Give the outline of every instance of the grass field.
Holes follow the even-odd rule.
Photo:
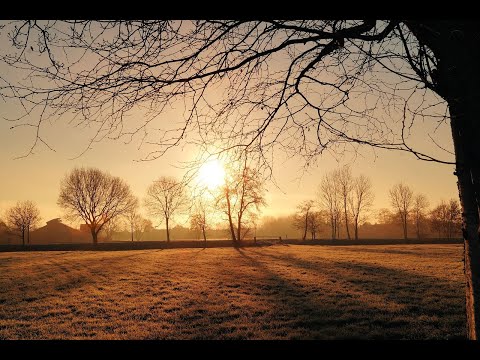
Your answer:
[[[0,253],[0,339],[290,339],[442,339],[465,338],[465,317],[462,245],[324,246],[280,245],[267,247],[238,249],[226,248],[117,251],[24,252]]]

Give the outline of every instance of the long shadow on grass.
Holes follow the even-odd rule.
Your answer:
[[[283,334],[288,338],[308,338],[315,339],[338,338],[350,338],[361,337],[360,334],[338,331],[348,323],[342,316],[341,309],[328,308],[319,303],[315,296],[308,293],[297,283],[293,282],[271,270],[263,263],[248,255],[241,248],[237,248],[238,253],[244,258],[248,265],[260,270],[265,277],[259,280],[253,278],[252,290],[256,291],[255,296],[261,299],[270,305],[270,310],[263,314],[256,314],[258,319],[252,319],[254,324],[261,324],[262,330],[266,332],[262,337],[269,337],[268,333],[272,332],[273,337],[276,329],[286,329],[287,333]],[[262,284],[255,284],[258,280]]]
[[[337,337],[398,338],[440,338],[463,337],[465,320],[463,284],[440,280],[434,277],[413,274],[404,270],[338,260],[318,259],[322,262],[313,262],[289,256],[273,255],[253,250],[248,250],[257,256],[267,258],[266,262],[283,262],[308,271],[305,276],[317,274],[319,279],[323,279],[325,284],[319,283],[321,293],[304,295],[305,302],[300,311],[306,313],[310,312],[309,320],[304,325],[315,333],[322,332],[320,327],[343,324],[347,329],[337,329]],[[298,278],[294,284],[274,273],[272,279],[288,289],[284,294],[293,291],[303,294],[312,289],[302,287],[302,277]],[[271,271],[261,262],[252,258],[240,250],[241,255],[250,260],[253,265],[261,268],[272,276]],[[378,297],[385,299],[385,310],[378,303]],[[377,304],[371,304],[376,298]],[[325,276],[329,281],[327,286]]]
[[[402,296],[407,294],[421,301],[427,301],[431,300],[426,295],[432,295],[437,296],[441,299],[448,297],[454,297],[463,298],[464,294],[463,290],[464,283],[459,283],[439,278],[434,275],[423,275],[405,270],[401,269],[395,269],[379,265],[372,265],[368,263],[347,261],[343,260],[332,260],[324,258],[318,258],[317,261],[311,261],[291,256],[273,255],[260,252],[254,252],[259,256],[267,257],[276,261],[290,262],[295,266],[335,278],[339,278],[339,271],[346,271],[348,275],[348,279],[343,279],[350,282],[352,286],[361,287],[361,289],[369,293],[384,295],[385,297],[399,301],[412,299],[411,297],[407,299]]]

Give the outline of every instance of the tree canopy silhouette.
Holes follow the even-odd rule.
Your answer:
[[[243,161],[231,162],[226,169],[225,180],[223,185],[218,187],[216,197],[216,207],[226,215],[229,227],[230,235],[234,246],[238,246],[254,226],[261,208],[266,205],[264,182],[259,174],[258,170],[248,164],[248,158],[245,154]]]
[[[340,153],[362,145],[411,152],[419,159],[456,165],[464,225],[467,316],[469,338],[476,339],[480,322],[479,277],[480,270],[479,217],[480,191],[480,148],[476,145],[480,132],[480,123],[475,120],[480,96],[479,80],[480,40],[478,23],[474,21],[420,20],[393,20],[221,21],[24,21],[4,22],[0,35],[13,46],[2,48],[1,60],[10,66],[29,73],[23,81],[12,74],[1,74],[0,93],[3,98],[18,100],[25,112],[13,126],[31,126],[37,133],[31,151],[43,141],[42,125],[46,120],[70,115],[72,124],[87,124],[97,129],[91,143],[108,137],[130,141],[138,137],[145,143],[158,146],[145,158],[153,160],[179,144],[214,145],[215,153],[235,148],[248,151],[267,171],[271,171],[273,152],[278,149],[303,158],[308,166],[327,148]],[[412,146],[408,135],[420,131],[414,127],[419,118],[430,119],[434,125],[450,121],[453,138],[455,159],[438,157]],[[178,101],[185,109],[184,119],[176,123],[153,126]],[[127,126],[126,115],[137,107],[143,110],[142,120]]]
[[[178,211],[187,206],[187,201],[188,201],[185,190],[184,185],[173,177],[161,176],[148,187],[146,196],[144,202],[150,214],[158,218],[165,218],[166,228],[167,242],[170,242],[170,221]]]
[[[6,218],[9,226],[16,230],[22,239],[22,244],[25,245],[25,236],[27,236],[27,243],[30,243],[30,230],[36,227],[41,220],[40,213],[35,203],[31,201],[27,200],[28,201],[20,201],[6,211]]]
[[[136,204],[136,199],[132,194],[129,186],[122,179],[115,177],[96,168],[75,168],[62,179],[61,184],[59,197],[57,202],[59,206],[65,210],[68,219],[74,221],[81,219],[89,226],[92,237],[93,243],[97,244],[99,232],[106,227],[109,222],[113,221],[118,217],[127,214]]]

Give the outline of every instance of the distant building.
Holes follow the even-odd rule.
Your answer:
[[[87,234],[62,223],[60,218],[56,218],[47,222],[45,226],[39,228],[31,232],[30,237],[30,243],[33,244],[64,243],[81,243],[90,242],[91,240]]]

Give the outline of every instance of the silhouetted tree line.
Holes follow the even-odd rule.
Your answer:
[[[191,227],[175,226],[173,230],[177,239],[190,239],[197,236],[200,231],[205,242],[208,235],[223,238],[230,236],[236,245],[248,236],[253,236],[261,207],[265,205],[264,186],[255,169],[249,166],[246,158],[237,164],[230,162],[223,184],[214,189],[203,188],[197,195],[183,183],[172,177],[162,176],[152,182],[147,189],[143,203],[149,215],[160,224],[165,221],[166,241],[171,241],[171,222],[179,215],[188,216]],[[60,184],[60,192],[57,203],[65,211],[65,217],[71,221],[82,221],[89,230],[94,244],[101,238],[111,242],[123,228],[128,228],[130,241],[146,240],[149,235],[163,235],[161,230],[156,231],[151,220],[143,218],[140,212],[140,200],[133,195],[129,185],[121,179],[95,168],[76,168],[65,175]],[[20,202],[6,211],[6,226],[21,237],[24,245],[29,243],[30,230],[36,227],[40,220],[38,208],[32,201]],[[224,229],[218,230],[212,229],[214,213],[225,216],[224,220],[228,225],[228,234]]]
[[[374,195],[371,180],[364,175],[354,176],[347,165],[324,174],[319,184],[316,199],[302,201],[297,207],[296,212],[288,216],[260,218],[260,208],[265,205],[263,184],[253,169],[248,167],[245,161],[238,167],[228,169],[228,181],[214,190],[203,189],[199,194],[189,191],[186,185],[172,177],[159,177],[148,187],[144,201],[146,210],[159,225],[164,221],[166,229],[157,229],[151,220],[141,216],[141,203],[132,193],[128,184],[119,178],[93,168],[76,168],[66,175],[61,183],[58,203],[65,211],[66,219],[84,221],[95,244],[100,238],[104,241],[134,241],[203,239],[206,243],[208,238],[230,238],[237,244],[244,239],[261,238],[341,239],[360,238],[412,238],[455,238],[461,236],[461,208],[457,200],[442,201],[430,210],[428,200],[424,194],[415,194],[409,186],[402,183],[396,184],[390,189],[389,194],[392,208],[372,212]],[[0,223],[0,231],[20,237],[23,245],[30,242],[30,231],[39,226],[40,214],[36,205],[28,200],[17,204],[6,211],[5,222]],[[177,224],[172,228],[170,223],[178,215],[189,218],[185,225]]]
[[[392,237],[400,237],[398,226],[401,226],[401,234],[405,240],[409,238],[408,229],[415,229],[415,238],[436,237],[448,238],[461,237],[461,209],[458,201],[451,199],[448,204],[442,200],[440,204],[430,211],[429,202],[424,194],[415,194],[409,186],[402,183],[396,184],[390,189],[389,194],[392,210],[384,209],[379,210],[375,225],[367,221],[372,216],[371,212],[374,196],[371,180],[363,175],[354,178],[348,165],[325,174],[321,180],[317,194],[317,200],[305,200],[297,206],[297,211],[293,217],[293,227],[301,232],[295,234],[305,240],[309,233],[314,240],[318,237],[334,239],[345,238],[350,239],[352,233],[358,241],[360,229],[366,233],[365,238]]]

